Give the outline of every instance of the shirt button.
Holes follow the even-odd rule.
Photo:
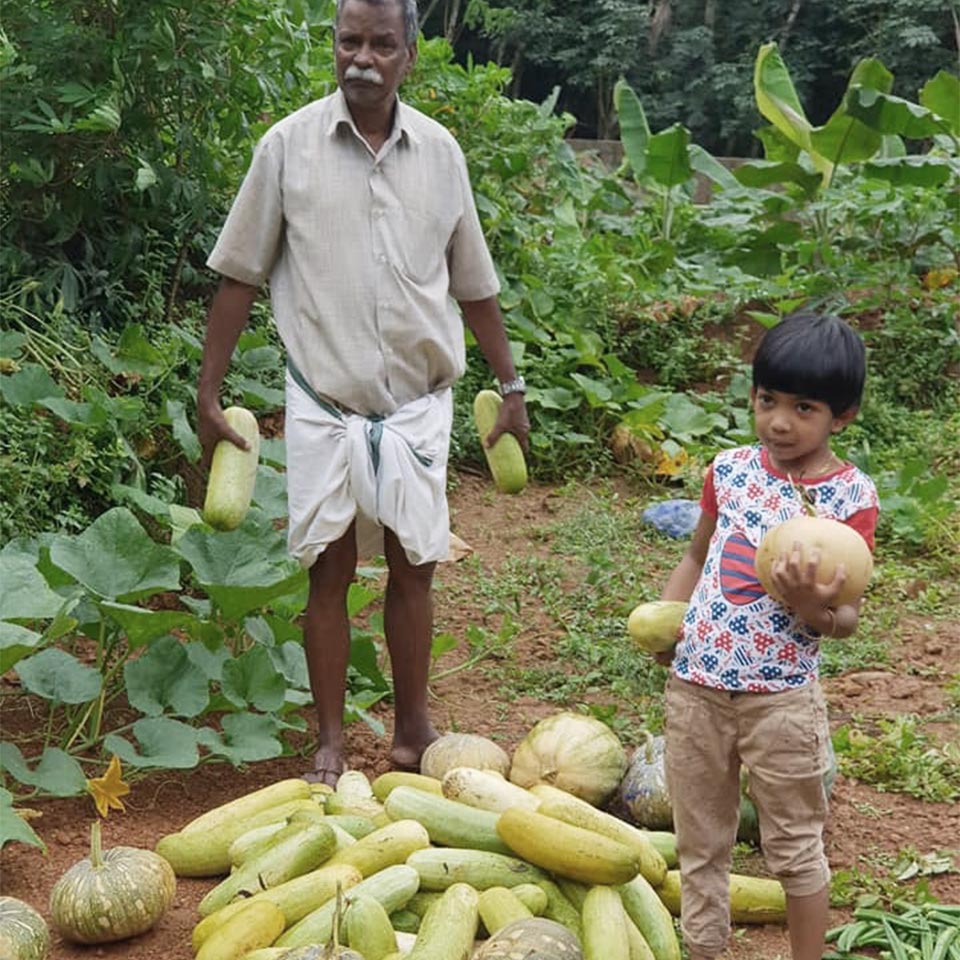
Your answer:
[[[387,256],[382,254],[377,257],[378,262],[381,263],[387,263]]]

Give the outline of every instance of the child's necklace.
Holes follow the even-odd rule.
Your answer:
[[[840,465],[841,462],[832,451],[817,466],[812,469],[805,469],[798,474],[798,479],[811,478],[818,478],[824,476],[832,469]]]

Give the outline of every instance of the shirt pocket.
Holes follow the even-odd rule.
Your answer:
[[[447,270],[446,254],[454,233],[456,222],[454,213],[438,205],[408,205],[387,218],[392,261],[407,278],[417,283],[424,284],[431,282]]]

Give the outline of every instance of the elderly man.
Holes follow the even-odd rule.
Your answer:
[[[432,583],[435,564],[447,555],[449,538],[446,471],[452,416],[451,387],[465,370],[464,321],[501,386],[504,402],[488,444],[508,430],[526,447],[529,428],[521,379],[516,375],[496,298],[500,286],[480,228],[462,151],[446,129],[398,100],[397,89],[416,61],[417,15],[415,0],[338,0],[334,41],[338,90],[282,119],[263,136],[208,263],[223,279],[210,307],[198,392],[198,432],[207,458],[221,438],[245,446],[224,419],[218,392],[259,288],[268,280],[274,318],[287,352],[286,422],[290,552],[310,572],[304,639],[318,723],[317,749],[308,779],[334,784],[344,765],[343,718],[349,638],[346,596],[359,557],[381,551],[388,565],[384,621],[395,692],[395,717],[391,759],[400,768],[416,768],[423,749],[437,736],[428,712],[427,685],[433,622]]]

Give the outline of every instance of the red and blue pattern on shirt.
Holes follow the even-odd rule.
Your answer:
[[[727,691],[769,693],[799,687],[817,678],[819,669],[819,639],[783,605],[766,594],[754,571],[754,556],[762,537],[770,528],[803,512],[799,496],[788,478],[772,468],[764,447],[757,445],[721,452],[708,470],[700,507],[717,521],[701,575],[690,602],[671,669],[683,680]],[[834,473],[802,484],[819,515],[839,520],[858,530],[872,550],[879,502],[872,480],[850,463]]]

